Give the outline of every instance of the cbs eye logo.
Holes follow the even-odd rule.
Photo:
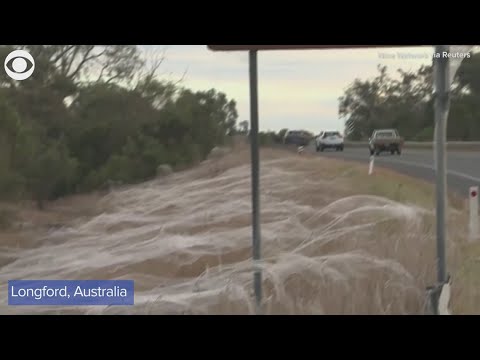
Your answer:
[[[32,56],[27,52],[23,50],[15,50],[10,53],[6,58],[4,63],[4,67],[6,72],[9,77],[15,80],[24,80],[28,78],[32,75],[35,68],[35,62]],[[30,68],[28,68],[28,62],[30,62]]]

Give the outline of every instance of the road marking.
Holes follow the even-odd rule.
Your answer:
[[[402,160],[398,160],[396,159],[392,161],[394,162],[411,166],[415,166],[429,169],[435,171],[435,167],[431,165]],[[452,170],[447,170],[447,175],[452,175],[469,180],[476,182],[480,182],[480,178],[478,178],[471,176],[467,174]]]
[[[385,164],[394,163],[403,164],[409,166],[424,168],[430,170],[435,171],[435,166],[431,165],[409,161],[394,159],[388,159],[391,161],[386,161],[382,163]],[[480,178],[474,177],[464,173],[453,170],[447,170],[447,174],[465,179],[471,181],[475,182],[480,183]],[[343,157],[343,159],[348,160],[350,159],[355,160],[364,160],[369,161],[364,157],[355,157],[349,156],[351,157]],[[385,158],[377,157],[377,161],[383,162],[382,161],[387,159]]]

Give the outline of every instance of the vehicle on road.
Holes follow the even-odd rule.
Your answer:
[[[393,156],[396,152],[396,154],[400,155],[404,144],[404,140],[396,129],[383,129],[379,130],[375,130],[369,140],[369,145],[370,155],[378,155],[383,152],[390,152]]]
[[[306,131],[300,130],[291,130],[286,132],[284,139],[284,144],[287,145],[307,146],[310,142],[312,139],[312,134]]]
[[[326,149],[334,149],[337,151],[344,151],[344,139],[340,132],[336,131],[322,131],[315,139],[316,150],[317,152],[321,151],[322,152]]]

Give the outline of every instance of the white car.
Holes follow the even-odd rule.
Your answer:
[[[344,151],[344,139],[340,132],[336,131],[323,131],[315,138],[316,152],[322,151],[322,152],[326,149],[334,149],[337,151]]]

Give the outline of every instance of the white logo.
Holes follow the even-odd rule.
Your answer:
[[[6,72],[8,76],[15,80],[24,80],[28,78],[32,75],[35,68],[35,62],[32,56],[27,52],[23,50],[15,50],[10,53],[6,58],[4,63],[4,67]],[[31,64],[30,70],[28,68],[27,59]]]

